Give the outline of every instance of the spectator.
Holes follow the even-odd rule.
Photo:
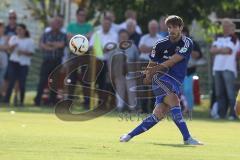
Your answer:
[[[111,30],[112,31],[116,33],[118,33],[120,29],[120,26],[119,25],[115,23],[115,16],[114,12],[110,11],[106,11],[105,14],[105,16],[109,17],[112,21]]]
[[[11,96],[12,90],[14,87],[16,80],[20,81],[19,82],[20,96],[20,106],[23,106],[25,94],[25,89],[26,79],[31,61],[31,57],[34,52],[34,43],[32,39],[31,38],[26,26],[23,24],[18,24],[16,30],[17,35],[16,36],[12,36],[9,41],[10,52],[11,52],[9,63],[9,72],[8,70],[9,83],[8,87],[4,101],[5,103],[9,103]]]
[[[70,23],[67,27],[67,32],[69,40],[73,35],[80,34],[90,38],[91,35],[93,30],[92,25],[88,24],[86,21],[86,17],[87,13],[85,9],[83,8],[79,8],[76,12],[76,16],[77,22]],[[71,86],[69,86],[68,90],[68,94],[69,94],[68,98],[72,99],[75,97],[71,95],[75,94],[74,93],[75,89],[76,82],[77,84],[78,77],[83,78],[86,70],[87,70],[87,66],[82,66],[80,72],[80,76],[78,70],[72,71],[74,69],[69,68],[69,72],[73,72],[70,74],[69,78],[71,81]],[[83,92],[84,100],[83,104],[86,109],[88,109],[90,101],[88,96],[88,90],[82,90]],[[85,86],[89,86],[89,84],[85,83],[83,82],[85,81],[80,80],[81,85]],[[76,55],[70,53],[70,57],[75,57]]]
[[[193,48],[188,65],[187,69],[187,73],[185,79],[184,78],[183,88],[184,96],[187,102],[188,109],[191,111],[193,109],[194,103],[193,86],[193,77],[196,73],[197,64],[197,60],[198,60],[202,57],[202,53],[200,48],[197,42],[193,40]],[[186,26],[184,28],[183,26],[182,34],[188,37],[190,37],[189,30]]]
[[[127,23],[128,19],[132,19],[136,21],[136,32],[141,35],[142,33],[142,31],[139,25],[137,25],[137,15],[136,11],[132,10],[127,10],[125,13],[125,22],[121,23],[119,26],[120,29],[127,29]]]
[[[57,17],[54,17],[51,21],[51,31],[43,34],[40,41],[40,48],[42,49],[43,55],[43,61],[41,66],[40,75],[40,79],[37,90],[37,94],[34,100],[36,106],[39,106],[41,103],[41,99],[43,92],[43,90],[48,81],[48,77],[51,72],[59,65],[61,64],[62,59],[64,52],[64,48],[67,44],[67,38],[66,34],[65,34],[60,31],[61,29],[61,23]],[[54,104],[56,101],[56,95],[57,94],[52,91],[50,91],[49,104]]]
[[[158,22],[156,20],[152,20],[148,23],[148,27],[149,33],[142,36],[140,40],[139,47],[139,49],[141,53],[139,58],[141,62],[143,62],[148,63],[150,59],[149,56],[151,52],[154,45],[155,45],[156,41],[162,38],[158,33]],[[152,109],[148,108],[148,104],[149,106],[153,106],[152,103],[154,103],[154,99],[141,99],[140,101],[143,112],[147,113],[151,112]],[[147,89],[146,87],[145,89]]]
[[[168,35],[168,30],[166,25],[165,22],[166,17],[165,16],[161,16],[159,20],[159,35],[163,37],[169,36]]]
[[[5,28],[5,35],[11,37],[9,36],[16,35],[17,21],[17,15],[15,11],[14,10],[10,10],[8,16],[8,20],[9,20],[8,24]]]
[[[112,20],[110,17],[106,16],[104,16],[102,22],[102,26],[100,30],[95,31],[93,35],[90,40],[90,47],[94,48],[93,49],[94,54],[97,56],[98,61],[103,61],[105,65],[104,65],[102,69],[98,75],[96,83],[97,83],[99,89],[104,90],[108,89],[107,88],[106,77],[107,79],[107,63],[108,57],[105,53],[104,49],[105,45],[109,43],[113,43],[117,44],[118,42],[118,36],[115,32],[111,30]],[[101,94],[99,96],[100,101],[106,99],[105,95]]]
[[[8,15],[8,23],[5,27],[5,33],[4,33],[8,38],[8,40],[11,36],[16,35],[17,21],[17,15],[15,11],[13,10],[9,10]],[[8,67],[7,65],[7,69],[4,76],[4,82],[2,91],[2,95],[5,96],[6,94],[6,93],[8,86],[8,78],[9,80],[8,75]],[[19,87],[18,81],[16,81],[15,87],[14,104],[14,105],[18,105],[18,101]]]
[[[141,61],[149,61],[149,55],[151,52],[152,48],[157,40],[162,39],[160,38],[164,38],[156,33],[158,33],[158,22],[156,20],[152,20],[148,23],[148,27],[149,33],[142,36],[140,40],[139,47],[141,53],[139,58],[140,58]]]
[[[223,35],[219,37],[214,41],[210,50],[211,53],[215,56],[214,59],[213,70],[214,74],[215,90],[217,99],[218,107],[218,111],[219,115],[221,118],[225,118],[227,113],[228,107],[227,103],[229,102],[230,106],[230,111],[228,119],[233,120],[237,118],[234,111],[235,99],[235,87],[234,83],[237,76],[236,60],[236,56],[239,42],[236,35],[235,34],[235,25],[232,21],[228,19],[224,19],[222,22],[223,31]]]
[[[128,19],[126,23],[127,27],[127,31],[129,32],[129,36],[130,40],[131,40],[136,44],[134,45],[138,46],[141,36],[140,34],[136,32],[136,21],[133,19]]]
[[[76,12],[76,17],[77,21],[75,22],[70,23],[67,27],[68,39],[69,39],[73,36],[77,34],[81,34],[87,36],[85,37],[90,38],[91,34],[93,30],[92,25],[86,22],[86,19],[87,13],[86,9],[82,8],[78,8]]]
[[[3,86],[4,76],[6,72],[8,63],[8,57],[7,53],[8,47],[7,42],[8,44],[8,39],[4,34],[4,23],[1,19],[0,22],[0,99],[2,99],[2,92]]]
[[[115,85],[116,89],[117,103],[117,107],[119,111],[123,111],[124,107],[125,107],[126,103],[128,104],[130,108],[128,108],[132,110],[135,108],[136,94],[130,91],[130,88],[136,86],[136,80],[132,79],[135,77],[130,73],[128,73],[127,62],[132,62],[137,62],[139,56],[138,49],[134,43],[133,43],[131,47],[127,49],[123,53],[121,49],[113,50],[113,55],[118,55],[113,57],[111,63],[112,63],[111,72],[112,81]],[[123,29],[119,31],[119,43],[123,41],[125,41],[129,40],[129,33],[125,30]],[[123,56],[119,55],[123,54]],[[131,65],[133,66],[134,63]]]
[[[64,26],[64,16],[63,15],[59,15],[55,17],[58,19],[61,26],[61,31],[62,33],[66,33],[66,30]],[[53,29],[51,28],[51,24],[48,27],[45,28],[45,32],[50,32]],[[51,22],[50,22],[51,23]]]

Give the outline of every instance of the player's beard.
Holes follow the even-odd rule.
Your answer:
[[[170,40],[174,42],[178,41],[180,39],[181,35],[181,33],[173,33],[171,34],[170,32]]]

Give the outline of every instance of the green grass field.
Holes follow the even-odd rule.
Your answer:
[[[65,122],[60,120],[54,115],[53,110],[48,108],[42,109],[35,107],[18,108],[8,107],[0,107],[0,121],[1,125],[0,130],[0,159],[3,160],[111,160],[169,160],[222,160],[226,159],[239,160],[240,156],[239,152],[240,146],[240,123],[223,120],[216,121],[211,120],[206,117],[195,118],[191,121],[187,121],[190,129],[193,136],[196,137],[205,143],[205,145],[196,147],[192,146],[186,146],[182,145],[182,139],[177,129],[171,121],[164,120],[148,132],[142,135],[137,137],[128,143],[119,143],[119,138],[121,134],[125,133],[135,127],[139,122],[135,116],[132,121],[121,120],[117,113],[112,113],[96,119],[84,122]],[[200,111],[195,113],[197,115],[202,113],[207,114],[203,109],[197,109]]]

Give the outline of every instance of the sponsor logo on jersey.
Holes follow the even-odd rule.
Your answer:
[[[181,48],[179,52],[181,53],[185,53],[187,50],[188,49],[184,47],[182,48]]]

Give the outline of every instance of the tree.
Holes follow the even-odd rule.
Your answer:
[[[128,9],[133,9],[137,11],[138,15],[138,23],[143,27],[143,31],[147,32],[147,24],[149,20],[154,18],[158,20],[160,16],[165,15],[175,14],[181,16],[184,20],[186,24],[190,24],[193,19],[199,20],[203,20],[205,25],[209,24],[208,16],[212,11],[216,11],[220,16],[233,16],[240,8],[240,0],[230,0],[232,1],[226,0],[100,0],[102,1],[96,0],[91,0],[89,8],[91,16],[97,10],[102,12],[105,10],[111,10],[115,12],[116,16],[116,21],[121,23],[124,19],[124,12]]]
[[[32,16],[39,20],[43,23],[43,24],[45,28],[48,24],[48,19],[56,15],[64,14],[64,7],[62,7],[64,4],[64,0],[29,0],[27,4],[26,4],[28,9],[31,10],[32,14]]]

